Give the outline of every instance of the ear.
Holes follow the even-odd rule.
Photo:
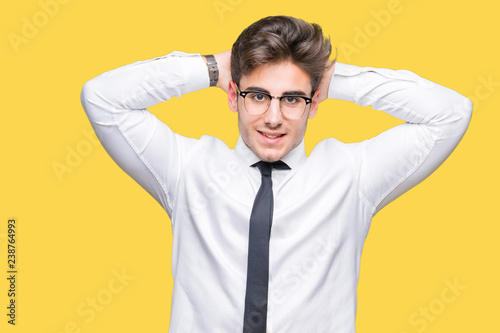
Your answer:
[[[238,100],[237,87],[236,83],[232,80],[230,80],[229,83],[228,96],[228,100],[229,108],[230,108],[232,112],[238,112],[237,102]]]
[[[310,119],[314,118],[317,112],[319,103],[319,89],[317,89],[314,94],[312,100],[308,117]]]

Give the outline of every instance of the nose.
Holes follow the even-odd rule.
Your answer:
[[[269,107],[266,113],[265,114],[265,121],[271,128],[275,128],[282,124],[283,120],[283,118],[280,107],[280,99],[278,98],[273,97],[269,103],[270,103]]]

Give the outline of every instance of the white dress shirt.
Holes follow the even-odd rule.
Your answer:
[[[363,142],[345,144],[333,138],[322,140],[307,158],[303,142],[282,159],[292,170],[273,170],[274,213],[270,244],[268,332],[273,333],[350,333],[355,332],[356,296],[361,252],[373,216],[384,206],[431,174],[451,153],[466,131],[472,111],[472,103],[460,94],[406,71],[359,67],[337,63],[328,94],[329,98],[345,100],[386,112],[406,122]],[[254,199],[260,185],[260,173],[252,164],[260,160],[240,139],[233,150],[222,141],[208,135],[195,140],[174,133],[145,108],[193,91],[209,87],[207,67],[200,55],[174,52],[165,56],[135,63],[107,72],[87,82],[82,90],[82,104],[100,141],[117,164],[153,196],[169,214],[173,230],[172,269],[174,280],[170,332],[242,333],[247,267],[249,219]]]

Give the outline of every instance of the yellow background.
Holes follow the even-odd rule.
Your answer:
[[[500,294],[498,189],[499,183],[498,133],[500,92],[500,58],[498,9],[487,0],[463,2],[447,0],[278,1],[247,0],[161,1],[144,0],[139,2],[82,0],[53,1],[26,0],[8,3],[0,13],[1,56],[1,139],[2,145],[0,207],[0,332],[168,332],[172,283],[170,264],[171,231],[167,215],[153,199],[114,164],[101,147],[84,134],[92,130],[79,101],[82,84],[103,72],[132,62],[160,56],[176,50],[206,54],[227,50],[245,27],[263,16],[281,14],[296,16],[321,25],[339,48],[339,61],[364,66],[407,69],[474,99],[474,115],[466,136],[453,154],[431,177],[380,212],[374,219],[363,253],[359,286],[357,332],[411,333],[420,332],[500,332],[498,319]],[[229,111],[223,91],[207,88],[150,109],[177,132],[195,138],[207,133],[234,145],[237,137],[236,116]],[[401,122],[381,113],[336,100],[323,103],[316,119],[310,121],[305,143],[308,152],[322,139],[332,136],[349,143],[369,138]],[[7,324],[6,236],[8,219],[17,218],[17,250],[18,266],[16,327]],[[456,282],[467,289],[459,291],[451,302],[443,303],[442,292],[450,299],[447,283]],[[423,321],[418,312],[430,307],[437,315]],[[103,306],[91,316],[90,300],[95,299]],[[114,275],[124,271],[129,280],[120,285]],[[67,166],[63,174],[54,172],[54,165]],[[27,31],[26,22],[38,23],[36,30]],[[13,36],[26,39],[18,44],[12,43]],[[381,13],[392,13],[381,21]],[[420,318],[418,325],[410,320]]]

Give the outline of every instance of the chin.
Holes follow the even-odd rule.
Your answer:
[[[263,151],[259,153],[257,153],[257,154],[261,160],[265,161],[266,162],[275,162],[281,159],[281,158],[285,155],[280,152],[275,151],[271,152],[267,152]]]
[[[269,157],[271,158],[261,158],[262,161],[271,163],[276,162],[280,160],[280,158],[275,158]]]

